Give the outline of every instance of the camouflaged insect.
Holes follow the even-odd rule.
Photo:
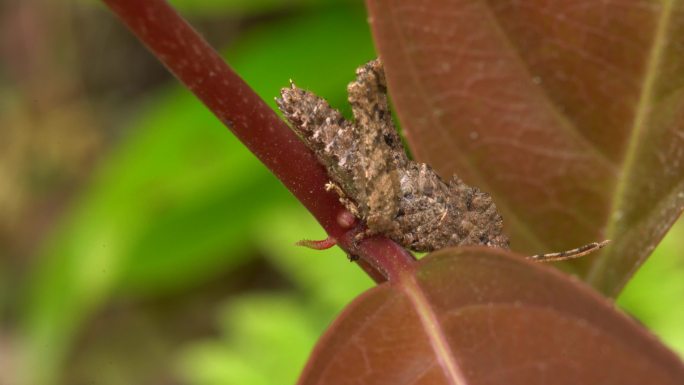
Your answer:
[[[332,181],[330,188],[338,192],[342,201],[351,212],[365,221],[369,230],[368,235],[378,233],[386,235],[407,248],[417,251],[430,251],[457,245],[483,245],[508,248],[508,240],[503,231],[502,219],[489,195],[465,184],[455,175],[447,183],[428,165],[408,159],[392,120],[387,98],[384,70],[379,59],[358,68],[356,80],[348,85],[348,94],[354,117],[353,123],[347,120],[323,99],[294,85],[281,91],[277,104],[291,124],[293,129],[314,152],[327,170]]]
[[[392,121],[388,103],[385,76],[381,61],[377,58],[356,70],[357,79],[348,85],[348,97],[354,117],[353,122],[347,120],[323,99],[294,85],[281,90],[281,98],[275,100],[295,131],[326,168],[331,179],[328,188],[337,192],[342,203],[356,216],[364,220],[369,229],[361,235],[383,234],[411,250],[425,252],[451,246],[468,245],[482,245],[509,249],[509,241],[503,230],[502,218],[490,196],[476,188],[467,185],[455,175],[446,183],[429,165],[408,159]],[[591,243],[568,251],[528,256],[530,260],[555,261],[579,257],[604,247],[609,241]]]

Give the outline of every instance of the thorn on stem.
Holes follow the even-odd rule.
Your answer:
[[[296,242],[296,246],[301,246],[309,248],[316,250],[325,250],[331,248],[337,244],[337,240],[329,235],[328,237],[322,240],[306,240],[306,239]]]

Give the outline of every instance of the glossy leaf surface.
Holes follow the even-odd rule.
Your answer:
[[[446,178],[456,172],[468,182],[492,194],[504,217],[514,250],[527,254],[564,250],[590,242],[610,239],[614,242],[599,256],[571,263],[573,270],[606,295],[615,295],[667,231],[684,207],[684,43],[684,1],[511,1],[422,0],[418,1],[367,0],[375,40],[386,67],[390,92],[412,152],[418,160],[429,163]]]
[[[409,273],[395,285],[384,284],[365,293],[349,306],[320,341],[300,382],[305,385],[320,384],[519,384],[679,384],[684,377],[684,365],[630,318],[614,311],[611,305],[582,284],[545,266],[532,264],[512,255],[492,249],[444,249],[423,259],[415,275]]]

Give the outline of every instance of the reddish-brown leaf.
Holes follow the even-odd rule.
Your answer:
[[[503,384],[622,384],[681,384],[684,379],[684,367],[678,359],[631,319],[615,311],[612,305],[582,284],[552,269],[500,251],[480,248],[442,250],[423,259],[415,275],[409,273],[393,284],[386,283],[367,292],[350,305],[321,339],[299,383],[303,385],[366,384],[455,384],[464,385]]]
[[[684,26],[684,1],[662,1],[488,0],[417,0],[413,1],[367,0],[377,46],[386,66],[390,90],[404,131],[415,157],[434,166],[445,178],[456,172],[468,182],[494,195],[515,250],[528,254],[569,249],[592,241],[613,240],[600,256],[573,263],[576,271],[604,294],[615,295],[639,264],[644,260],[684,208]]]

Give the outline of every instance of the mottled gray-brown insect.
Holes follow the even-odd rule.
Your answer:
[[[348,98],[354,117],[353,122],[346,119],[323,99],[292,84],[281,91],[281,98],[275,101],[295,131],[326,168],[332,181],[328,186],[340,195],[340,199],[351,212],[365,221],[369,231],[365,235],[384,234],[407,248],[417,251],[431,251],[455,245],[483,245],[508,249],[510,243],[503,231],[502,218],[490,196],[476,188],[467,185],[455,175],[447,182],[434,172],[430,166],[410,160],[407,156],[392,121],[388,103],[385,76],[381,61],[377,59],[357,69],[355,80],[348,85]],[[554,258],[564,259],[573,255],[571,251],[547,255]],[[589,249],[585,246],[575,250],[584,254]],[[536,255],[534,259],[544,259],[545,255]]]
[[[351,212],[365,221],[371,233],[384,234],[406,247],[416,251],[430,251],[449,246],[477,244],[508,248],[508,240],[502,230],[502,219],[489,195],[465,184],[456,175],[447,183],[427,165],[409,160],[392,121],[387,98],[384,72],[380,60],[375,60],[357,69],[357,79],[348,85],[348,94],[354,117],[353,123],[347,120],[324,100],[309,92],[292,85],[282,90],[278,105],[296,132],[316,154],[319,160],[327,169],[333,183],[331,187],[340,194],[342,201]]]

